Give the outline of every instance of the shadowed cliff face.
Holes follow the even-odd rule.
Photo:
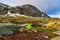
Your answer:
[[[23,15],[35,17],[44,17],[45,19],[45,17],[49,18],[50,17],[46,14],[42,12],[35,7],[31,5],[27,4],[22,6],[10,7],[10,8],[6,5],[2,4],[1,6],[0,4],[0,14],[5,15],[3,14],[7,14],[10,9],[10,13],[14,14],[18,13]],[[2,7],[2,5],[3,5],[3,6]],[[5,7],[4,8],[4,6],[5,6]]]

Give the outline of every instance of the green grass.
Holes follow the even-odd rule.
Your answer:
[[[51,28],[41,27],[34,27],[31,29],[34,29],[38,31],[48,32],[52,32],[51,33],[57,30],[55,28]]]
[[[56,34],[53,34],[53,32],[57,31],[56,28],[46,28],[38,27],[34,27],[32,28],[38,31],[44,32],[48,33],[49,38],[51,39],[57,36]]]
[[[48,35],[50,39],[51,39],[57,36],[56,34],[51,33]]]

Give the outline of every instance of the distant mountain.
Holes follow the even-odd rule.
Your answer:
[[[43,18],[47,17],[45,18],[50,18],[47,14],[42,12],[35,7],[31,5],[28,4],[21,6],[10,7],[7,5],[0,3],[0,14],[4,15],[7,14],[8,14],[8,12],[12,14],[18,14],[16,13],[23,15],[35,17],[45,17]]]

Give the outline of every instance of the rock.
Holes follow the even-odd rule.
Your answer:
[[[0,26],[0,36],[4,36],[12,34],[17,32],[19,27],[16,25],[5,25],[7,26],[3,25],[5,26]]]

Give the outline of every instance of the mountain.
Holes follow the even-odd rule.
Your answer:
[[[50,17],[46,14],[42,12],[35,7],[31,5],[27,4],[22,6],[11,7],[11,8],[10,12],[13,13],[17,13],[28,16],[37,17],[45,17],[49,18]]]
[[[35,17],[39,17],[50,18],[47,14],[40,11],[40,10],[33,6],[29,4],[24,5],[20,6],[11,7],[7,5],[0,3],[0,14],[3,15],[8,14],[8,12],[11,14],[18,14],[16,13],[23,15]]]
[[[9,6],[2,3],[0,3],[0,15],[4,15],[7,14],[8,10],[9,10]]]

